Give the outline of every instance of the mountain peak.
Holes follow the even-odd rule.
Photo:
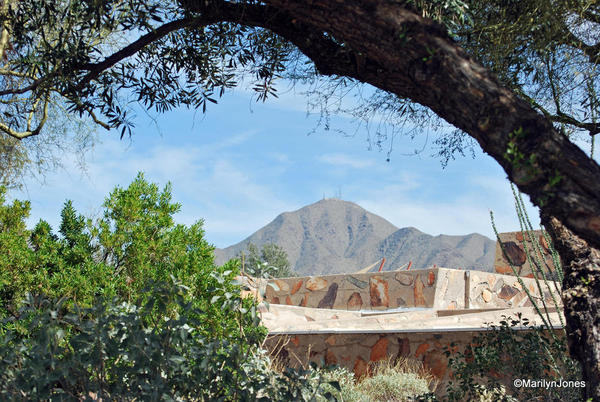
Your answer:
[[[396,269],[412,260],[414,268],[422,268],[435,264],[439,266],[484,269],[491,269],[493,257],[492,241],[483,236],[475,241],[464,241],[468,236],[430,236],[413,227],[398,228],[380,216],[371,213],[355,203],[337,198],[325,198],[294,211],[280,214],[271,222],[239,243],[226,248],[215,250],[215,260],[217,264],[222,264],[245,249],[250,241],[259,247],[268,243],[275,243],[286,251],[290,265],[299,275],[314,275],[355,272],[384,257],[386,258],[385,269]]]

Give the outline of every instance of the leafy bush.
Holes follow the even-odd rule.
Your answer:
[[[289,370],[284,373],[270,371],[270,362],[265,352],[255,347],[245,348],[239,340],[207,338],[201,329],[204,323],[197,318],[201,316],[192,303],[186,301],[188,289],[179,283],[167,285],[156,284],[144,290],[150,294],[141,305],[115,301],[107,302],[99,297],[90,308],[81,309],[76,306],[66,314],[62,305],[65,299],[54,303],[43,297],[29,296],[20,310],[20,316],[29,318],[27,324],[28,337],[23,337],[10,330],[0,339],[0,400],[40,400],[212,400],[243,401],[266,400],[308,400],[322,394],[312,372],[298,372]],[[231,299],[226,305],[228,315],[246,314],[238,301]],[[177,304],[179,314],[174,318],[167,307],[172,304]],[[251,319],[258,323],[257,315],[251,315]]]
[[[239,273],[239,264],[234,260],[220,267],[213,265],[213,247],[205,241],[201,221],[190,226],[176,225],[172,217],[181,207],[172,201],[169,184],[161,191],[139,174],[127,189],[116,188],[105,201],[103,217],[95,222],[78,214],[68,200],[62,211],[59,231],[56,235],[46,221],[40,221],[32,231],[26,228],[25,221],[29,213],[29,203],[18,201],[6,206],[5,190],[0,188],[0,361],[0,400],[222,400],[226,401],[283,400],[313,400],[318,396],[330,398],[321,388],[322,381],[315,370],[274,371],[265,351],[259,349],[267,330],[260,325],[255,299],[242,299],[234,279]]]

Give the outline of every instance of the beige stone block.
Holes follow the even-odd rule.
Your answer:
[[[311,291],[315,291],[323,289],[327,287],[328,283],[329,282],[325,279],[320,277],[311,277],[306,281],[305,288]]]
[[[492,299],[492,294],[488,289],[484,289],[481,294],[481,296],[483,300],[485,303],[489,303]]]

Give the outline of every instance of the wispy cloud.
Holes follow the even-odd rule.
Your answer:
[[[339,167],[348,167],[356,169],[360,169],[373,166],[374,164],[373,160],[364,159],[359,159],[346,154],[336,153],[330,153],[321,155],[316,158],[319,162]]]
[[[493,210],[497,227],[500,232],[520,230],[514,207],[514,202],[508,181],[489,176],[486,181],[482,175],[475,179],[467,192],[462,194],[449,194],[445,197],[435,198],[427,198],[420,195],[418,191],[407,191],[397,186],[386,186],[376,193],[371,193],[357,199],[357,203],[366,209],[385,218],[398,227],[413,226],[426,233],[434,235],[440,234],[461,235],[476,232],[494,238],[489,211]],[[539,226],[539,222],[537,209],[531,205],[525,196],[528,213],[534,226]]]
[[[89,216],[99,217],[103,200],[115,186],[127,186],[139,171],[144,172],[147,180],[158,183],[161,187],[171,180],[173,184],[173,200],[182,203],[182,211],[175,217],[179,223],[190,224],[204,218],[207,239],[221,248],[241,240],[277,216],[280,212],[302,206],[284,200],[274,191],[278,164],[290,164],[283,153],[269,159],[270,175],[261,174],[261,168],[253,165],[253,159],[242,160],[234,155],[254,133],[249,131],[221,141],[198,146],[180,145],[165,143],[147,148],[131,147],[117,139],[107,139],[96,147],[88,159],[86,173],[82,172],[75,167],[76,159],[67,155],[63,161],[65,168],[48,176],[46,185],[41,187],[36,183],[31,183],[26,191],[14,195],[18,198],[30,199],[32,203],[32,215],[28,224],[32,226],[42,217],[54,227],[58,227],[60,210],[66,199],[73,199],[79,212]]]

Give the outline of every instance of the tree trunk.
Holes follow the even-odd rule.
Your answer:
[[[542,223],[553,239],[554,246],[559,253],[563,262],[564,276],[562,291],[562,295],[566,319],[566,329],[568,337],[569,351],[572,356],[581,362],[586,382],[586,396],[596,401],[600,401],[600,254],[598,250],[590,247],[585,241],[575,235],[570,231],[555,218],[542,215]]]

